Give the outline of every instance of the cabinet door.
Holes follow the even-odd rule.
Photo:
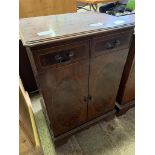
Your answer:
[[[88,94],[88,79],[89,65],[89,61],[87,60],[82,60],[71,64],[66,65],[61,67],[57,67],[51,68],[43,73],[39,73],[39,80],[41,91],[43,95],[50,122],[51,127],[53,130],[54,136],[57,136],[70,130],[86,122],[87,118],[87,104],[84,100],[85,96],[89,95]]]
[[[121,78],[122,73],[126,59],[128,53],[128,49],[124,49],[126,50],[118,50],[120,51],[115,50],[108,52],[103,53],[98,55],[91,58],[90,66],[90,70],[89,89],[89,94],[92,98],[88,105],[88,119],[92,119],[114,109],[116,96]]]

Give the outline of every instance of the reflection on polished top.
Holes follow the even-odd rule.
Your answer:
[[[92,34],[106,31],[117,28],[133,26],[134,24],[134,19],[135,15],[129,15],[118,17],[116,17],[109,15],[101,13],[91,12],[86,12],[82,13],[73,13],[57,15],[44,16],[27,18],[20,19],[20,36],[22,41],[24,45],[29,46],[46,43],[47,42],[51,42],[64,39],[73,38],[80,36],[84,36]]]

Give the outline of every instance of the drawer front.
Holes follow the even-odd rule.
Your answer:
[[[37,70],[40,72],[52,67],[60,67],[69,64],[73,63],[82,59],[88,59],[89,57],[89,41],[85,41],[83,42],[77,42],[69,44],[57,46],[50,48],[38,50],[32,51],[33,56],[36,66]]]
[[[131,31],[126,31],[128,32],[125,32],[117,34],[107,35],[108,36],[94,38],[92,42],[92,48],[91,55],[94,56],[92,55],[96,55],[105,54],[103,53],[119,50],[129,48],[130,44],[131,37],[132,35]]]

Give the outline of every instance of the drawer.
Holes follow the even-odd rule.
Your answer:
[[[33,50],[32,53],[36,66],[36,67],[38,71],[42,71],[49,68],[54,67],[60,67],[69,64],[73,63],[82,59],[88,59],[89,57],[89,41],[85,41],[81,42],[76,42],[69,44],[61,45],[61,42],[59,47],[59,45],[51,48],[47,48],[38,50]]]
[[[130,44],[131,37],[132,35],[131,31],[128,31],[124,32],[115,34],[107,35],[108,36],[94,38],[92,42],[91,55],[94,56],[92,55],[96,55],[105,54],[103,53],[119,50],[129,48]]]

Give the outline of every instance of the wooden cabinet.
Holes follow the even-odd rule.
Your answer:
[[[127,30],[122,30],[121,33],[111,33],[104,36],[106,37],[95,36],[91,39],[82,39],[82,41],[78,41],[70,40],[65,43],[60,42],[56,45],[43,46],[43,47],[35,49],[31,49],[29,51],[33,58],[36,69],[36,76],[38,81],[39,87],[43,96],[47,111],[50,122],[50,126],[52,129],[55,137],[59,136],[85,123],[114,110],[116,97],[119,86],[120,81],[128,53],[128,49],[130,44],[132,28]],[[122,34],[124,34],[124,39],[122,39]]]
[[[25,37],[27,41],[27,50],[38,86],[43,97],[50,124],[49,124],[54,136],[54,140],[60,139],[60,138],[72,133],[89,125],[101,119],[114,115],[115,111],[115,103],[117,92],[128,53],[133,30],[133,25],[126,26],[114,29],[105,30],[105,27],[96,33],[97,30],[90,30],[84,22],[85,27],[80,27],[76,33],[71,33],[71,30],[69,30],[70,22],[74,25],[82,16],[82,14],[78,15],[72,14],[71,17],[75,17],[66,25],[67,29],[66,32],[61,31],[64,35],[57,35],[55,39],[50,40],[50,38],[40,40],[32,40],[37,37],[34,32],[34,28],[32,25],[32,34],[30,28],[28,33],[25,33],[28,29],[24,27],[25,19],[21,26],[24,29]],[[96,18],[99,22],[99,16],[103,17],[103,14],[97,14]],[[116,19],[110,16],[108,22]],[[62,14],[59,19],[57,15],[56,20],[62,20]],[[64,15],[66,19],[70,15]],[[31,36],[29,40],[27,40],[28,36]],[[34,20],[31,25],[35,24]],[[87,23],[90,18],[87,18]],[[34,33],[34,38],[31,37]],[[78,33],[79,30],[83,31]],[[85,30],[89,29],[89,31]]]

